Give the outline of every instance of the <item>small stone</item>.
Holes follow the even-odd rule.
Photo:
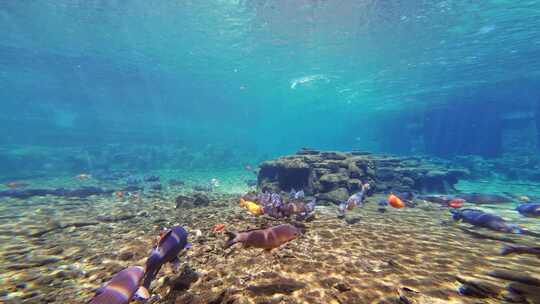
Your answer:
[[[120,260],[125,261],[133,259],[134,255],[134,253],[130,251],[123,251],[125,252],[121,252],[118,257]]]
[[[272,295],[277,293],[288,294],[305,287],[305,283],[300,282],[292,279],[282,278],[283,279],[276,280],[270,283],[257,285],[249,285],[246,289],[257,295]]]
[[[188,290],[192,283],[193,283],[198,280],[199,276],[194,270],[186,266],[181,273],[177,276],[171,279],[168,284],[171,286],[171,289],[179,291]]]
[[[347,224],[352,225],[357,223],[360,222],[361,218],[359,217],[346,217],[345,220]]]
[[[341,292],[345,292],[351,290],[351,287],[346,284],[347,283],[340,282],[335,285],[334,284],[334,288]]]

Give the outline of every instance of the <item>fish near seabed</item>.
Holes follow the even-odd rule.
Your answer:
[[[148,289],[152,281],[159,272],[162,266],[167,263],[172,263],[174,268],[178,266],[179,262],[178,255],[181,250],[192,247],[187,241],[188,233],[183,227],[175,226],[163,233],[155,247],[152,250],[146,262],[146,267],[145,265],[146,273],[144,279],[143,286]]]
[[[390,194],[387,200],[389,205],[395,208],[400,209],[405,207],[405,203],[397,196],[393,194]]]
[[[510,246],[505,246],[501,251],[501,255],[506,256],[506,255],[515,254],[527,254],[536,255],[539,259],[540,257],[540,247],[521,246],[517,245],[508,245]]]
[[[144,287],[140,287],[140,283],[145,273],[143,267],[137,266],[132,266],[122,270],[116,274],[106,283],[97,290],[95,296],[90,300],[89,304],[128,304],[133,298],[144,299],[148,299],[149,295],[148,290]]]
[[[346,211],[349,211],[353,209],[358,206],[362,207],[366,192],[370,189],[370,187],[369,183],[367,183],[362,185],[361,190],[361,191],[354,194],[350,196],[346,202],[342,202],[338,207],[340,216],[344,215]]]
[[[284,224],[264,229],[256,229],[239,232],[226,232],[229,238],[225,245],[225,249],[237,243],[242,243],[247,247],[261,248],[269,251],[282,245],[296,238],[301,232],[299,228],[289,224]]]
[[[509,223],[499,216],[475,209],[451,209],[452,217],[454,221],[462,221],[470,224],[475,226],[487,228],[496,231],[508,233],[523,234],[526,232],[515,224]]]
[[[242,198],[240,198],[240,202],[239,205],[244,208],[249,212],[254,215],[260,215],[264,213],[263,207],[251,201],[247,201]]]
[[[524,216],[531,217],[540,217],[540,203],[526,203],[519,205],[516,209],[517,211]]]
[[[510,198],[500,195],[496,194],[484,193],[464,193],[466,194],[461,194],[458,196],[468,202],[476,204],[497,204],[508,203],[512,201]]]

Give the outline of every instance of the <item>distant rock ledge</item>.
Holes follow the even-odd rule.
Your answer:
[[[258,186],[260,190],[277,191],[289,191],[293,189],[303,189],[307,194],[316,196],[318,199],[333,202],[346,199],[351,194],[359,190],[362,183],[369,182],[372,186],[372,191],[376,192],[397,191],[401,192],[410,191],[423,193],[427,192],[450,193],[455,191],[454,186],[460,178],[468,177],[469,173],[466,169],[454,169],[442,162],[425,160],[420,157],[401,157],[378,155],[365,152],[336,152],[332,151],[326,152],[307,149],[302,149],[294,155],[286,156],[263,162],[258,173]]]

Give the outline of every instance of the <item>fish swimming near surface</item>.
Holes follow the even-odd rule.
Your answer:
[[[159,272],[162,266],[167,263],[172,263],[173,267],[177,267],[179,264],[178,254],[184,249],[190,248],[191,244],[187,241],[188,233],[183,227],[175,226],[170,229],[166,230],[161,236],[155,247],[152,250],[146,262],[146,267],[145,265],[146,272],[142,286],[148,289],[151,283]]]
[[[476,204],[498,204],[507,203],[512,201],[512,199],[505,196],[500,195],[496,194],[478,193],[467,193],[463,194],[459,194],[459,197],[463,199],[468,202]]]
[[[527,204],[522,204],[517,207],[516,210],[521,214],[528,217],[540,217],[540,203],[525,203]]]
[[[97,290],[95,295],[89,302],[89,304],[128,304],[133,298],[142,299],[148,299],[149,295],[148,290],[144,287],[140,287],[141,281],[145,273],[143,267],[136,266],[132,266],[122,270],[113,276],[110,280]]]
[[[453,209],[451,210],[453,221],[462,221],[470,224],[475,226],[487,228],[492,230],[501,232],[518,234],[522,234],[526,231],[519,227],[515,224],[509,223],[502,218],[496,215],[479,210],[475,209]]]
[[[250,247],[261,248],[269,251],[282,245],[298,237],[301,233],[300,229],[290,224],[285,224],[263,229],[256,229],[239,232],[226,232],[229,238],[225,245],[225,249],[237,243],[243,243],[245,247]]]
[[[540,258],[540,247],[523,246],[517,245],[513,245],[511,246],[505,246],[501,251],[501,255],[520,254],[528,254],[535,255]]]

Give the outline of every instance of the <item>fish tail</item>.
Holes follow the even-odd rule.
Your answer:
[[[526,235],[538,238],[540,238],[540,233],[535,232],[528,230],[520,228],[518,228],[518,234]]]
[[[512,246],[506,246],[501,250],[500,254],[504,256],[507,255],[514,253],[516,250],[516,248]]]
[[[227,235],[228,239],[226,243],[225,244],[225,248],[228,248],[235,244],[239,242],[238,238],[238,234],[233,232],[227,231],[224,233]]]
[[[157,252],[153,251],[146,261],[144,278],[142,286],[148,289],[151,283],[155,278],[160,269],[162,264],[161,257]]]

